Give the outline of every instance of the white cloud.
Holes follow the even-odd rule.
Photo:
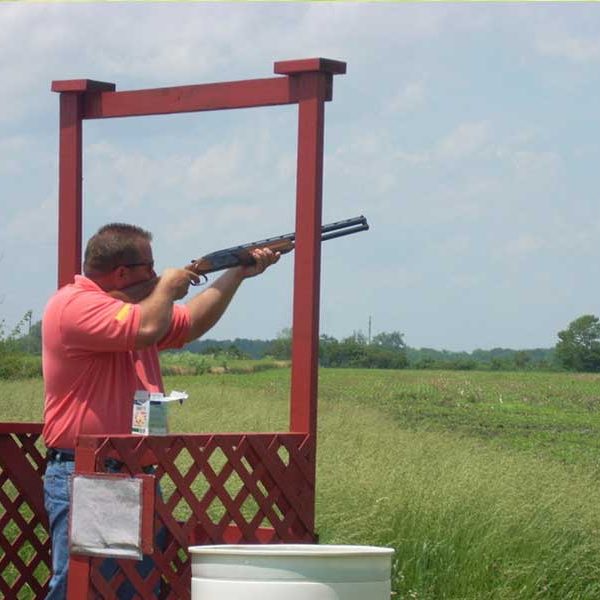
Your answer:
[[[394,153],[395,159],[402,163],[405,163],[410,166],[427,165],[431,160],[431,156],[429,152],[413,152],[400,150]]]
[[[443,160],[456,160],[468,158],[481,149],[491,138],[491,127],[489,122],[485,121],[479,121],[477,122],[466,122],[459,125],[451,132],[437,143],[434,150],[436,157]]]
[[[555,152],[551,151],[542,151],[518,150],[513,153],[511,157],[512,164],[516,174],[520,177],[525,178],[535,177],[542,178],[551,177],[559,173],[563,166],[562,158]]]
[[[55,227],[48,226],[57,222],[57,199],[55,195],[49,195],[44,198],[36,199],[28,206],[19,209],[2,224],[2,235],[3,241],[14,242],[21,242],[45,244],[52,243],[57,240],[57,232]]]
[[[425,103],[425,84],[421,81],[414,81],[408,83],[400,89],[396,95],[392,100],[390,104],[390,108],[393,112],[404,113],[412,112],[423,107]]]
[[[522,234],[517,237],[507,242],[503,250],[504,255],[510,257],[520,257],[536,253],[544,248],[545,244],[543,239],[533,234]]]
[[[185,187],[196,189],[198,197],[210,200],[219,199],[242,193],[248,189],[248,178],[250,174],[244,167],[245,163],[250,162],[250,148],[240,140],[234,140],[213,146],[196,158],[191,160],[186,168],[185,179]]]
[[[482,289],[484,285],[481,277],[472,273],[466,272],[455,273],[450,273],[448,278],[449,286],[454,289],[465,290],[472,290],[477,288]]]
[[[9,136],[4,138],[0,138],[0,175],[14,176],[25,173],[26,166],[21,159],[21,156],[25,155],[32,147],[31,141],[25,135]]]
[[[578,37],[565,31],[555,31],[553,27],[550,31],[546,31],[538,35],[534,41],[534,49],[543,56],[563,58],[575,63],[597,62],[600,58],[600,40],[596,35],[587,38],[583,37]]]
[[[470,236],[462,234],[458,234],[454,235],[451,235],[443,239],[437,240],[433,245],[434,252],[445,257],[451,256],[458,257],[462,256],[468,253],[472,250],[473,246],[472,240]]]
[[[167,196],[173,209],[182,209],[190,202],[239,201],[251,195],[253,190],[266,186],[279,186],[289,177],[290,150],[281,148],[277,140],[254,123],[244,127],[246,132],[224,133],[222,141],[215,141],[208,136],[202,140],[202,145],[196,150],[174,148],[169,145],[169,152],[163,152],[161,148],[140,139],[139,148],[132,150],[125,142],[101,141],[91,144],[86,148],[84,169],[86,185],[92,201],[105,204],[107,197],[116,199],[125,207],[138,207],[152,197]]]

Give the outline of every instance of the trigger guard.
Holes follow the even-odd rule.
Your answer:
[[[199,277],[204,278],[197,282],[193,282],[192,280],[191,285],[194,286],[200,286],[205,284],[208,280],[207,276],[203,274],[199,274]]]

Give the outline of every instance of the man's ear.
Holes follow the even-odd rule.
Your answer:
[[[126,286],[129,282],[129,270],[123,266],[119,266],[114,269],[112,273],[113,281],[118,290],[119,288]]]

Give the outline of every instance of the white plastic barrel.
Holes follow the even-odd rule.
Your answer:
[[[391,593],[391,564],[393,549],[372,546],[290,544],[271,545],[235,545],[195,546],[189,548],[192,562],[192,600],[389,600]]]

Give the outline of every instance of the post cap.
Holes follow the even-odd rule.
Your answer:
[[[274,63],[274,73],[279,74],[292,75],[307,72],[321,72],[333,74],[342,74],[346,73],[346,63],[341,61],[316,57],[318,58],[300,59],[295,60],[279,61]]]
[[[75,79],[73,80],[53,80],[51,86],[51,91],[56,92],[77,92],[81,93],[90,92],[115,91],[116,87],[115,83],[111,83],[86,79]]]

